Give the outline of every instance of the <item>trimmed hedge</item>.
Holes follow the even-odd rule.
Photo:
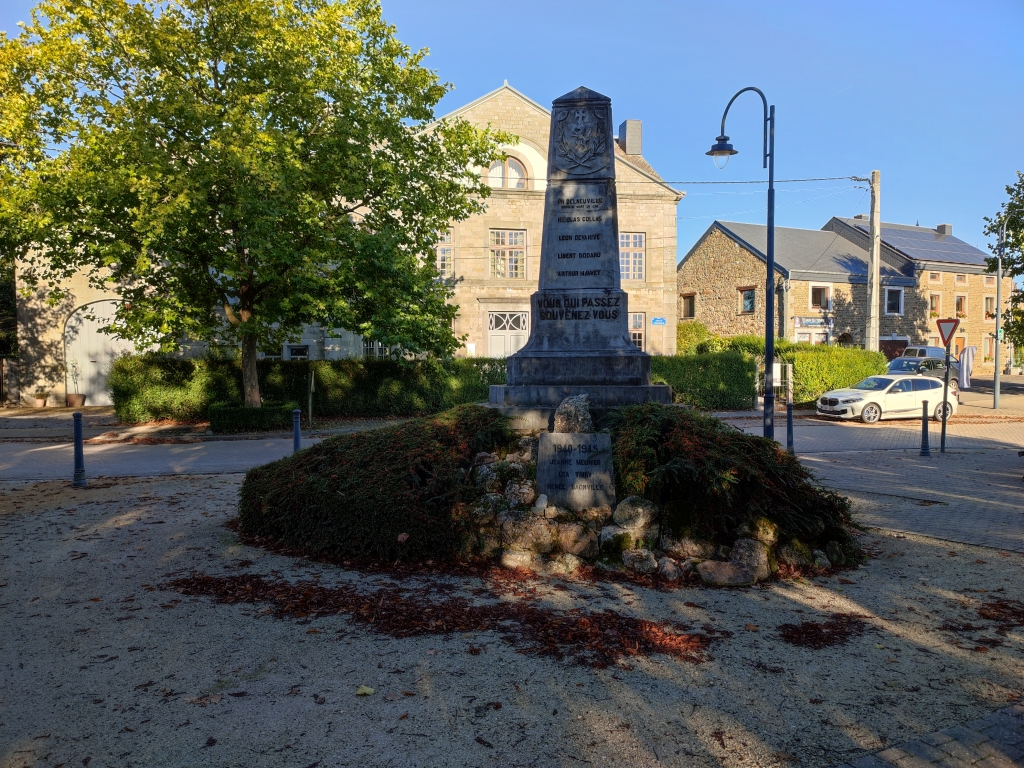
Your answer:
[[[281,404],[263,403],[261,408],[254,408],[242,406],[216,404],[209,406],[210,429],[216,434],[225,434],[247,432],[270,431],[292,428],[293,422],[293,410],[299,407],[296,402]]]
[[[778,526],[781,541],[794,537],[804,543],[824,550],[827,541],[838,541],[850,559],[859,559],[859,549],[848,532],[852,524],[849,500],[816,485],[806,467],[771,440],[742,432],[716,418],[690,411],[650,403],[621,408],[612,419],[613,455],[618,497],[636,494],[655,502],[665,511],[662,526],[671,534],[731,545],[742,528],[752,528],[761,516]]]
[[[823,393],[832,389],[850,386],[869,376],[885,373],[888,361],[884,354],[861,349],[819,345],[811,350],[788,351],[780,354],[782,361],[793,365],[794,377],[794,402],[803,404],[812,403]]]
[[[652,372],[655,382],[672,385],[677,400],[707,410],[748,410],[756,407],[756,365],[752,356],[736,351],[727,351],[715,353],[656,357],[652,357]]]
[[[710,333],[705,324],[696,320],[681,321],[677,324],[677,354],[682,355],[694,353],[698,344],[703,341],[709,338]]]
[[[321,555],[390,561],[454,560],[468,552],[473,536],[468,504],[480,495],[471,478],[472,462],[477,452],[508,448],[514,439],[503,416],[494,409],[464,405],[429,418],[412,419],[398,426],[332,438],[273,463],[254,468],[247,473],[240,492],[239,517],[242,533],[268,538],[312,556]]]
[[[288,361],[260,360],[257,367],[263,401],[296,402],[307,413],[310,369],[316,373],[313,403],[314,417],[387,416],[413,416],[437,412],[462,403],[487,400],[489,385],[505,383],[505,361],[473,357],[442,362],[431,360],[388,360]],[[117,417],[126,424],[157,420],[200,421],[209,417],[211,403],[242,404],[241,370],[238,361],[212,358],[185,359],[150,353],[117,358],[110,372],[109,383]]]

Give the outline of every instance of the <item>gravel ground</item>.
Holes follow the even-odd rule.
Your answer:
[[[999,633],[976,609],[995,599],[1023,600],[1022,555],[911,536],[869,532],[862,541],[875,554],[865,567],[844,574],[732,591],[687,587],[664,591],[616,582],[538,581],[525,596],[487,599],[523,600],[555,610],[612,611],[639,618],[683,622],[712,635],[711,659],[699,664],[656,654],[600,669],[520,653],[496,631],[395,638],[350,623],[347,616],[277,619],[259,606],[218,604],[208,597],[185,597],[157,586],[196,571],[218,575],[251,574],[376,590],[391,580],[244,547],[223,525],[232,515],[241,475],[91,480],[91,488],[75,492],[64,482],[0,484],[0,767],[29,766],[576,766],[587,764],[710,766],[826,766],[855,760],[866,753],[983,715],[1018,699],[1024,689],[1024,633],[1019,626]],[[784,642],[779,625],[828,620],[833,613],[861,614],[867,630],[841,645],[816,650]],[[475,577],[437,576],[412,580],[476,600],[487,582]],[[355,695],[361,684],[376,689],[372,696]]]

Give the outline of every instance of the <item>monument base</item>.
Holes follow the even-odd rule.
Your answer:
[[[507,359],[506,366],[509,386],[565,386],[583,382],[601,387],[637,388],[651,385],[651,358],[626,339],[619,349],[611,348],[595,351],[562,350],[554,351],[540,351],[531,349],[530,345]]]
[[[498,406],[520,406],[557,407],[565,398],[584,394],[588,396],[591,405],[598,408],[641,403],[651,401],[666,404],[672,404],[672,388],[667,385],[596,385],[574,384],[553,384],[549,385],[490,385],[489,390],[489,403]]]

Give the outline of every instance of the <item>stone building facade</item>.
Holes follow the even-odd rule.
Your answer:
[[[493,188],[484,213],[455,224],[442,238],[437,254],[439,272],[454,281],[454,301],[460,308],[454,326],[455,334],[467,338],[459,354],[465,356],[505,357],[519,350],[530,336],[530,295],[537,291],[543,223],[550,111],[506,84],[500,88],[451,113],[475,125],[508,131],[519,137],[518,144],[503,147],[509,159],[482,171]],[[628,293],[631,335],[639,346],[651,354],[674,354],[676,341],[675,280],[676,246],[676,207],[684,194],[665,184],[641,154],[641,121],[627,120],[621,126],[614,150],[620,238],[620,271],[623,289]]]
[[[996,277],[986,272],[985,253],[953,237],[947,224],[935,229],[884,223],[880,262],[879,330],[881,350],[893,357],[909,344],[941,345],[935,322],[938,318],[959,317],[962,323],[951,345],[956,355],[969,344],[977,347],[975,370],[983,373],[993,371]],[[822,230],[776,229],[776,334],[793,341],[863,346],[867,317],[867,288],[868,240],[866,219],[833,219]],[[766,226],[716,221],[682,259],[677,270],[678,322],[699,321],[721,336],[764,332],[765,308]],[[1003,313],[1008,309],[1012,278],[1005,278],[1002,289]],[[1005,344],[1001,359],[1009,360]]]

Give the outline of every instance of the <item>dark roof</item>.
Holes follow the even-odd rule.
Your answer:
[[[950,234],[940,234],[935,229],[881,222],[881,238],[887,245],[913,261],[935,262],[981,266],[985,266],[988,254]],[[844,223],[856,228],[867,234],[871,231],[869,221],[859,219],[838,219]]]
[[[575,102],[583,100],[601,100],[610,102],[610,98],[584,86],[580,86],[572,91],[561,96],[554,100],[552,104],[558,104],[564,102]]]
[[[780,272],[788,279],[829,282],[867,282],[868,252],[854,243],[830,231],[775,227],[775,261]],[[762,259],[766,261],[767,239],[767,225],[715,221],[712,228],[716,226],[744,245]],[[899,272],[883,262],[880,266],[881,282],[892,285],[913,284],[913,278]]]

